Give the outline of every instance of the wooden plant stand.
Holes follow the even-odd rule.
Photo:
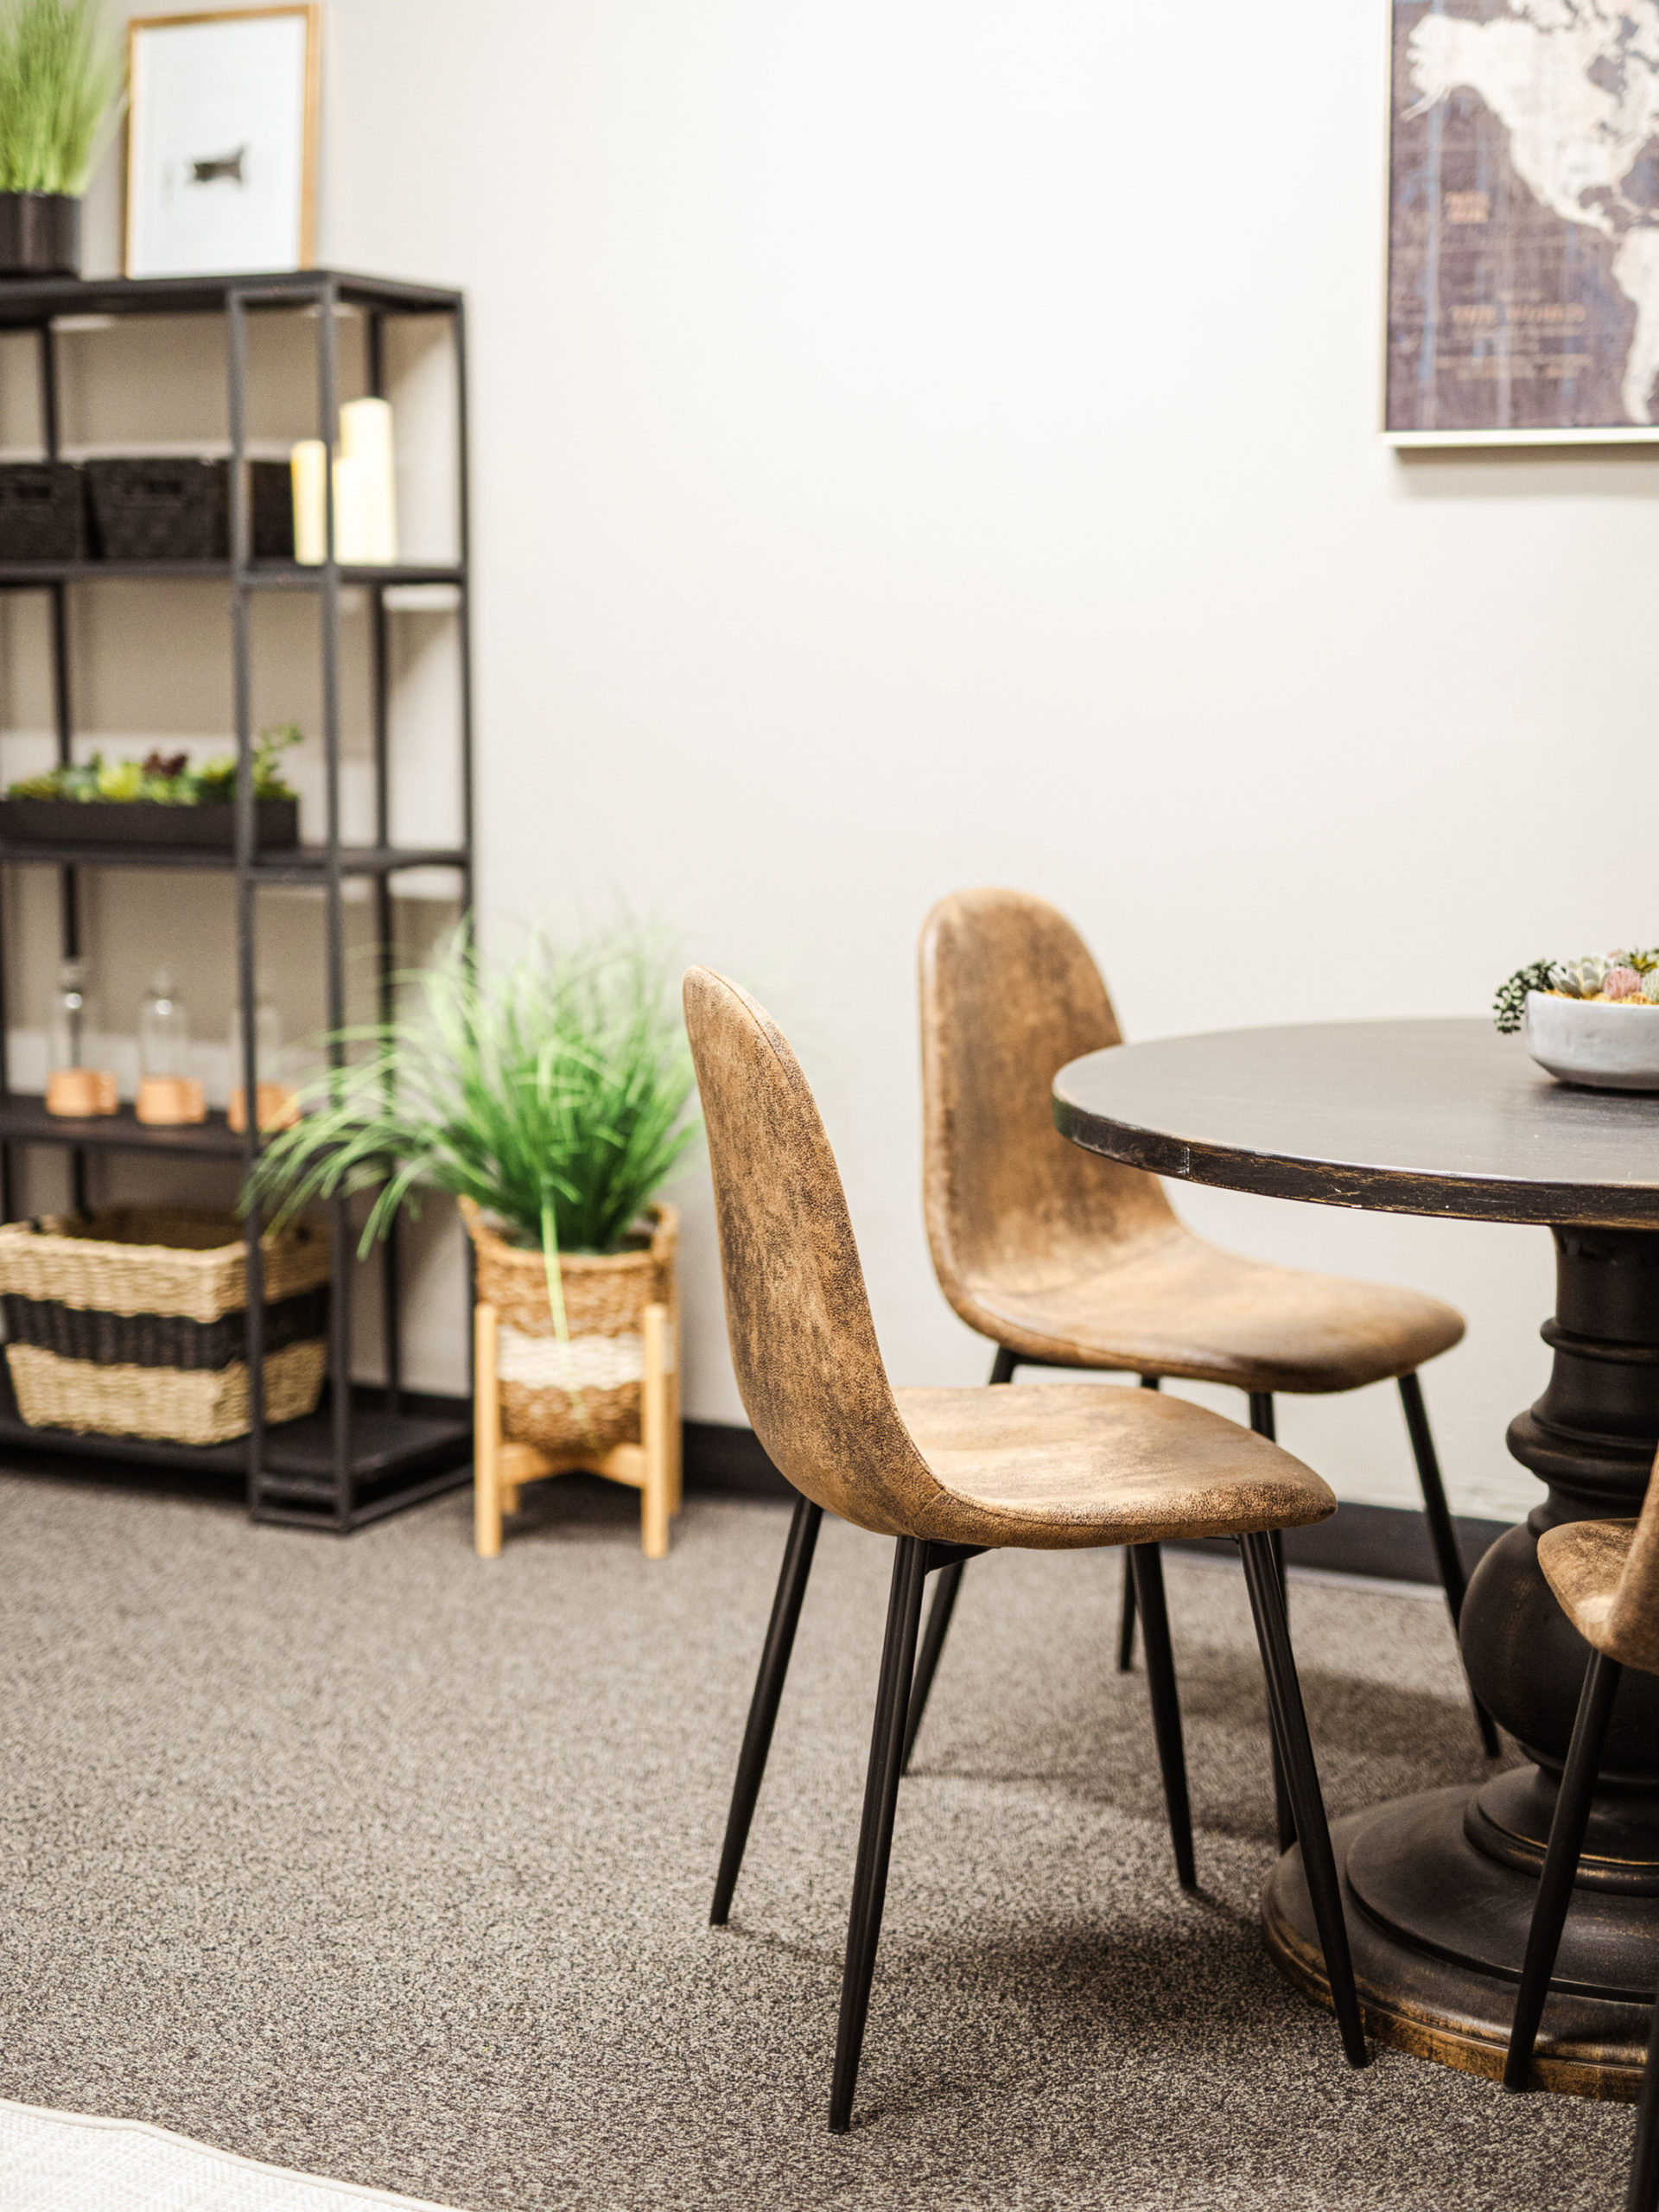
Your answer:
[[[499,1556],[504,1515],[517,1512],[524,1484],[578,1471],[590,1472],[640,1491],[642,1546],[646,1558],[661,1559],[669,1554],[671,1518],[680,1510],[682,1484],[679,1370],[677,1315],[665,1303],[648,1304],[641,1317],[644,1355],[639,1440],[619,1443],[602,1452],[575,1450],[558,1453],[503,1438],[498,1380],[498,1317],[494,1306],[481,1302],[475,1306],[476,1381],[475,1384],[474,1548],[480,1558]]]

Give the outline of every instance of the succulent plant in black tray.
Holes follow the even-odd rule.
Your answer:
[[[186,753],[165,755],[155,749],[145,759],[111,761],[96,753],[85,763],[66,764],[10,785],[0,804],[0,838],[51,843],[161,843],[228,848],[233,843],[237,768],[235,754],[219,754],[193,767]],[[288,723],[262,732],[251,755],[256,843],[263,847],[292,845],[298,837],[297,798],[282,773],[282,755],[302,739],[297,726]]]

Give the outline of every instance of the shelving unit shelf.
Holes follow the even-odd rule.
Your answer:
[[[92,559],[73,562],[0,563],[0,588],[29,588],[55,583],[111,579],[236,583],[248,590],[296,590],[323,588],[326,565],[258,561],[242,565],[216,561],[120,561]],[[340,585],[385,588],[414,585],[440,585],[461,588],[463,573],[452,564],[368,566],[340,564],[334,573]]]
[[[72,610],[79,588],[89,582],[213,583],[229,594],[238,778],[233,849],[0,842],[0,868],[49,867],[60,873],[60,953],[79,951],[81,874],[103,869],[229,873],[236,882],[236,993],[242,1013],[245,1096],[255,1095],[257,893],[273,885],[311,884],[325,894],[326,1016],[331,1032],[346,1022],[343,890],[347,878],[366,878],[375,908],[379,1012],[391,1012],[394,969],[391,880],[402,870],[453,869],[463,912],[472,906],[472,734],[464,303],[460,292],[351,273],[321,270],[180,279],[11,282],[0,288],[0,334],[32,334],[37,348],[42,457],[60,456],[59,332],[96,317],[213,316],[224,323],[231,468],[230,559],[209,562],[0,563],[0,592],[43,592],[48,600],[56,756],[69,761],[75,728],[70,688]],[[330,492],[327,559],[319,565],[251,560],[246,346],[250,318],[268,313],[307,314],[315,321],[316,435],[335,449],[340,397],[340,313],[345,308],[365,317],[367,391],[384,391],[387,319],[435,316],[449,323],[454,355],[457,559],[367,567],[335,561]],[[396,1234],[382,1248],[379,1276],[385,1357],[383,1384],[350,1383],[353,1237],[345,1200],[329,1208],[335,1294],[331,1303],[329,1381],[321,1408],[305,1420],[267,1427],[261,1402],[263,1306],[257,1223],[248,1224],[250,1384],[253,1421],[247,1438],[210,1448],[30,1427],[20,1419],[3,1361],[0,1361],[0,1446],[241,1480],[252,1518],[345,1533],[470,1478],[470,1402],[406,1389],[402,1380],[401,1261]],[[254,846],[251,604],[270,592],[318,594],[326,825],[322,842],[284,849]],[[390,626],[402,587],[446,586],[458,642],[461,836],[454,845],[399,849],[391,840]],[[6,1052],[6,976],[0,958],[0,1212],[12,1217],[16,1147],[48,1144],[68,1150],[73,1204],[85,1206],[89,1153],[162,1154],[251,1164],[259,1137],[232,1131],[221,1112],[194,1127],[161,1128],[139,1124],[130,1108],[93,1122],[49,1117],[41,1097],[11,1090]],[[347,845],[340,836],[341,594],[363,592],[369,607],[375,827],[372,843]]]
[[[463,848],[340,847],[267,848],[253,855],[250,872],[262,882],[312,882],[336,863],[343,874],[372,876],[434,867],[466,870],[470,861]],[[171,848],[88,843],[60,844],[0,839],[0,863],[22,866],[234,872],[239,865],[232,850],[184,847]]]

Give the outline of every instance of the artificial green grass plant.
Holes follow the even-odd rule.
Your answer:
[[[302,1119],[265,1149],[245,1185],[244,1204],[275,1203],[278,1222],[312,1198],[374,1188],[361,1249],[386,1230],[401,1206],[429,1190],[470,1198],[519,1242],[545,1254],[556,1323],[562,1318],[556,1263],[560,1252],[617,1252],[696,1135],[686,1112],[695,1078],[667,965],[632,933],[617,933],[564,954],[535,936],[511,957],[486,965],[465,928],[419,977],[416,1007],[390,1024],[344,1033],[341,1042],[369,1050],[312,1088]]]
[[[101,0],[0,0],[0,192],[83,194],[115,118],[122,72],[119,51],[105,28]]]

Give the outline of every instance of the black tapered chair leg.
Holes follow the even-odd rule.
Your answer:
[[[1570,1903],[1613,1702],[1622,1672],[1619,1663],[1597,1651],[1586,1669],[1534,1908],[1503,2074],[1503,2087],[1516,2091],[1527,2089],[1533,2052]]]
[[[924,1540],[901,1536],[897,1542],[858,1849],[839,2016],[829,2122],[830,2133],[845,2133],[849,2126],[883,1910],[906,1726],[927,1564],[928,1546]]]
[[[1129,1552],[1126,1548],[1123,1558],[1116,1671],[1126,1674],[1133,1671],[1137,1611],[1136,1588]],[[1160,1389],[1161,1378],[1154,1375],[1143,1375],[1139,1378],[1141,1389],[1156,1391]]]
[[[803,1496],[797,1498],[738,1764],[710,1916],[713,1925],[726,1924],[765,1769],[822,1518],[822,1509]]]
[[[1274,1732],[1278,1739],[1302,1855],[1303,1866],[1344,2051],[1351,2066],[1363,2067],[1369,2056],[1353,1973],[1338,1878],[1284,1611],[1281,1587],[1267,1535],[1243,1535],[1239,1541],[1262,1662]]]
[[[1150,1703],[1179,1882],[1185,1891],[1197,1888],[1192,1832],[1178,1689],[1170,1638],[1160,1548],[1155,1543],[1129,1548],[1128,1554],[1142,1621]]]
[[[1418,1375],[1414,1372],[1399,1377],[1398,1385],[1423,1499],[1425,1519],[1452,1626],[1458,1630],[1466,1586],[1466,1576],[1445,1491]],[[1497,1757],[1500,1746],[1494,1723],[1467,1681],[1465,1670],[1465,1683],[1481,1742],[1488,1757]]]
[[[1297,1836],[1292,1799],[1287,1785],[1276,1729],[1270,1729],[1271,1766],[1278,1847],[1281,1855],[1295,1845]],[[1272,1393],[1248,1393],[1251,1431],[1276,1442],[1275,1414]],[[1281,1604],[1287,1622],[1287,1585],[1281,1531],[1271,1531],[1268,1539],[1280,1587]]]
[[[1638,2103],[1635,2142],[1624,2212],[1659,2212],[1659,2009],[1656,2005],[1649,2041],[1643,2080]]]
[[[1249,1393],[1250,1426],[1253,1431],[1270,1442],[1276,1442],[1276,1416],[1273,1393]],[[1280,1584],[1282,1604],[1288,1622],[1288,1591],[1283,1530],[1274,1529],[1268,1533]]]
[[[1135,1635],[1137,1622],[1137,1594],[1130,1552],[1126,1548],[1123,1560],[1116,1666],[1120,1675],[1133,1672]]]
[[[953,1613],[965,1561],[957,1560],[939,1570],[909,1698],[902,1758],[902,1770],[907,1772],[942,1649]]]
[[[917,1663],[915,1681],[912,1686],[903,1753],[903,1769],[907,1772],[956,1604],[963,1562],[958,1562],[941,1570]],[[1019,1362],[1015,1354],[1004,1346],[997,1347],[988,1383],[993,1387],[1010,1382]]]

